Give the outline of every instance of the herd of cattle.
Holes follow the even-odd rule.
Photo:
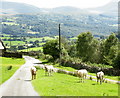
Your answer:
[[[55,68],[51,65],[41,65],[40,67],[45,70],[45,75],[50,76],[51,76],[53,72],[57,72],[57,69]],[[88,71],[85,69],[80,69],[82,70],[77,70],[73,73],[77,75],[77,77],[78,77],[82,80],[79,82],[84,82],[84,79],[86,79],[88,74]],[[96,73],[97,83],[100,82],[101,85],[104,79],[104,73],[101,71]],[[36,79],[36,72],[37,70],[35,66],[32,66],[31,68],[32,80],[35,79]]]

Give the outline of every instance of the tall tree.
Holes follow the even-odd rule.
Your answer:
[[[117,55],[118,51],[118,39],[115,35],[114,33],[110,35],[103,43],[103,50],[102,48],[103,56],[103,61],[106,65],[107,64],[111,65],[114,59]]]
[[[78,38],[76,46],[77,52],[80,58],[82,58],[83,61],[90,61],[92,56],[93,56],[94,49],[96,48],[97,41],[92,39],[94,38],[93,37],[91,33],[89,32],[85,32],[87,33],[81,33],[78,37]]]

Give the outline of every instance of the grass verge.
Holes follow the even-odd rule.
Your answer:
[[[23,58],[21,59],[16,58],[18,59],[14,58],[12,58],[0,57],[0,65],[1,63],[0,68],[0,84],[1,84],[10,78],[21,65],[25,63],[24,59]],[[12,66],[12,67],[11,68],[11,66]]]

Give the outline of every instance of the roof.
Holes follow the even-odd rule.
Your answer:
[[[1,39],[0,40],[0,49],[5,49],[5,47]]]

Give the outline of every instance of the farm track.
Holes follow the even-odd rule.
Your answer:
[[[24,56],[24,58],[26,61],[26,63],[19,68],[14,74],[11,78],[1,85],[0,86],[0,97],[3,96],[39,96],[38,94],[34,89],[31,83],[31,76],[30,69],[33,64],[36,63],[41,62],[38,60],[28,56]]]

